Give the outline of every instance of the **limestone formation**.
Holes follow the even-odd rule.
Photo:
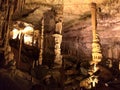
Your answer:
[[[40,41],[40,48],[39,61],[39,65],[43,64],[42,63],[43,55],[42,57],[43,53],[43,47],[44,35],[44,17],[42,20],[41,32]]]
[[[82,82],[93,83],[91,84],[93,85],[89,84],[88,84],[84,86],[84,83],[83,84],[84,87],[89,88],[95,87],[95,84],[98,83],[98,76],[93,74],[98,71],[99,67],[97,65],[100,61],[101,63],[102,56],[100,43],[99,38],[97,32],[97,18],[96,7],[96,3],[91,3],[91,7],[92,21],[92,33],[93,37],[92,48],[92,59],[90,63],[91,66],[89,70],[88,71],[88,72],[90,76],[89,78],[85,79],[86,80]],[[81,83],[80,84],[81,86]]]
[[[53,34],[53,36],[55,39],[55,45],[54,49],[55,57],[54,63],[61,65],[62,65],[62,59],[61,50],[61,46],[60,48],[62,41],[62,35],[58,34]]]
[[[100,62],[102,58],[101,47],[99,39],[97,32],[97,18],[96,9],[96,5],[97,4],[93,3],[92,2],[91,7],[92,21],[92,33],[93,37],[92,48],[92,64],[96,64],[96,65]]]
[[[54,63],[55,63],[61,66],[62,64],[62,60],[61,49],[62,37],[61,33],[62,35],[62,29],[63,15],[63,7],[60,3],[59,5],[55,5],[52,9],[52,12],[53,10],[55,17],[54,15],[55,21],[55,30],[53,35],[55,42],[54,50],[55,56],[55,58]]]
[[[53,13],[54,11],[55,19],[54,17],[55,21],[55,33],[60,34],[62,34],[62,29],[63,15],[63,6],[60,4],[56,5],[52,8]]]

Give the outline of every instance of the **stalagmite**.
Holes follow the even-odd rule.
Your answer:
[[[110,69],[113,65],[112,64],[112,60],[110,59],[108,59],[106,63],[106,67],[107,65]]]
[[[96,34],[97,26],[97,19],[96,15],[97,17],[96,12],[96,3],[92,3],[91,6],[92,22],[92,33],[93,37],[92,48],[92,59],[91,64],[97,64],[101,61],[102,57],[101,48],[99,40],[99,37],[97,33]]]
[[[119,45],[117,44],[115,44],[112,50],[113,52],[112,51],[113,56],[113,59],[119,59]]]
[[[44,35],[44,18],[42,18],[42,23],[41,30],[40,43],[40,49],[39,60],[38,64],[39,63],[40,66],[42,63],[43,55],[42,57],[43,53],[43,47]]]
[[[93,65],[93,73],[90,73],[90,75],[94,75],[94,74],[99,68],[97,66],[98,63],[101,62],[102,56],[100,43],[98,34],[97,33],[97,18],[96,7],[96,3],[91,3],[91,7],[92,21],[92,33],[93,37],[92,48],[92,60],[90,64]],[[95,75],[93,78],[97,79]],[[95,80],[91,81],[94,82],[94,81]]]
[[[109,46],[108,50],[108,54],[107,57],[111,59],[113,58],[112,50],[112,46]]]
[[[92,46],[92,59],[90,63],[91,66],[89,70],[88,71],[88,75],[89,73],[90,77],[81,82],[80,85],[82,85],[86,87],[86,88],[90,88],[95,87],[95,84],[98,83],[98,76],[93,74],[98,71],[99,67],[97,67],[97,64],[101,61],[102,57],[101,48],[98,35],[97,32],[97,22],[96,7],[96,3],[91,3],[91,9],[92,23],[92,33],[93,37]],[[87,80],[88,85],[84,85],[84,81],[85,83]],[[93,85],[90,84],[91,82],[92,84]]]

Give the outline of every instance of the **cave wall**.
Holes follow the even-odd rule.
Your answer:
[[[83,53],[86,55],[82,57],[84,57],[88,56],[89,57],[91,56],[91,52],[92,48],[91,49],[92,39],[92,33],[90,21],[89,24],[88,24],[84,22],[84,24],[83,24],[85,27],[84,29],[81,24],[76,25],[68,30],[68,32],[64,32],[63,43],[65,44],[63,48],[66,48],[63,50],[67,50],[66,49],[70,51],[70,54],[74,55],[73,53],[77,51],[78,52],[82,52],[78,54],[81,55],[81,53]],[[112,57],[118,59],[119,56],[116,56],[116,54],[120,54],[119,49],[120,51],[120,42],[119,44],[120,40],[120,34],[119,30],[120,28],[119,23],[120,25],[120,19],[116,18],[117,19],[113,18],[111,22],[109,17],[108,19],[104,20],[98,20],[98,27],[97,31],[99,35],[100,41],[101,42],[103,55],[107,58],[109,54],[108,55],[109,49],[113,49],[112,50],[113,55],[109,57]],[[78,22],[78,23],[82,23],[80,22]],[[116,48],[117,50],[117,51],[115,50]],[[82,22],[83,23],[83,20]],[[113,23],[115,24],[112,24]]]
[[[75,56],[79,59],[85,59],[85,60],[89,58],[90,60],[91,56],[91,52],[92,36],[91,19],[90,7],[89,5],[91,1],[86,0],[82,1],[78,0],[74,1],[70,0],[65,0],[64,3],[64,14],[63,33],[63,40],[61,48],[62,48],[62,53],[70,55]],[[120,3],[119,5],[120,0],[98,0],[100,1],[96,1],[98,8],[98,16],[97,22],[98,20],[98,26],[97,30],[101,41],[103,57],[104,55],[106,59],[107,58],[109,57],[112,58],[117,58],[120,56],[115,56],[119,53],[119,31],[120,17],[119,19],[120,13],[119,15],[120,9]],[[55,0],[52,1],[55,3],[52,3],[44,1],[43,3],[44,3],[48,4],[45,6],[43,6],[38,9],[33,13],[31,13],[27,18],[26,16],[25,20],[35,23],[39,24],[38,23],[40,19],[37,19],[43,16],[43,14],[40,15],[39,13],[49,12],[50,11],[51,13],[51,6],[48,5],[54,4],[56,4]],[[47,31],[50,33],[54,31],[54,26],[55,22],[54,21],[53,15],[49,13],[47,13],[45,14],[49,17],[45,18],[50,22],[45,23],[45,32]],[[111,53],[110,50],[111,49],[113,54],[112,56],[109,54],[107,53]],[[37,0],[35,1],[31,1],[34,2],[38,2]],[[52,44],[48,46],[52,46],[53,43],[50,43]],[[116,50],[116,46],[117,48],[118,50]],[[36,17],[33,19],[31,18]],[[34,3],[33,6],[35,5]],[[36,26],[38,26],[37,24]],[[48,39],[50,39],[49,37]],[[47,43],[46,45],[48,45]],[[79,3],[81,4],[78,4]]]
[[[119,15],[120,9],[120,4],[116,2],[109,2],[98,5],[99,9],[100,7],[100,13],[98,10],[97,23],[97,31],[99,35],[100,41],[102,47],[102,51],[104,58],[110,58],[116,60],[116,59],[119,60],[120,54],[120,42],[119,44],[120,38],[120,31],[119,33],[120,27],[120,17],[119,19],[120,13]],[[71,55],[74,55],[72,53],[76,51],[79,52],[79,56],[82,57],[81,55],[84,53],[85,57],[84,55],[83,58],[82,59],[89,57],[91,57],[91,53],[92,47],[91,49],[92,40],[92,36],[91,19],[90,12],[86,12],[88,13],[84,13],[82,17],[79,17],[79,19],[75,19],[68,22],[70,23],[65,24],[63,33],[64,37],[63,36],[63,41],[67,48],[69,47],[69,51],[70,49],[71,51]],[[76,53],[75,56],[77,56],[77,54]],[[65,48],[64,46],[63,48]],[[119,0],[118,1],[119,3]]]

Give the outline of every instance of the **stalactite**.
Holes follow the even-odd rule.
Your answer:
[[[23,10],[25,4],[25,0],[17,0],[15,1],[16,5],[16,10],[14,11],[18,14],[16,15],[20,15]]]
[[[7,49],[7,48],[9,45],[8,40],[9,42],[9,35],[10,31],[9,26],[10,28],[10,24],[12,21],[12,16],[14,12],[15,7],[14,2],[14,0],[13,1],[7,0],[5,3],[6,8],[4,9],[6,9],[4,13],[5,13],[4,17],[4,21],[2,22],[4,22],[2,28],[2,33],[4,36],[3,35],[4,43],[4,47],[5,51],[4,52],[5,58],[6,58],[9,56],[5,54],[9,52]],[[9,60],[9,59],[8,58],[8,60]],[[7,60],[6,59],[6,61],[7,61]]]
[[[4,11],[3,12],[4,14],[0,23],[1,23],[1,37],[0,38],[3,39],[4,43],[3,41],[3,47],[5,51],[4,52],[5,57],[7,58],[8,56],[5,54],[9,52],[7,49],[7,48],[9,45],[8,41],[9,41],[10,26],[10,25],[12,22],[12,17],[16,10],[18,9],[19,11],[20,6],[22,9],[25,3],[25,0],[1,0],[0,2],[0,6]]]

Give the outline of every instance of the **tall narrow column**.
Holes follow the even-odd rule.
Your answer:
[[[98,83],[98,78],[97,77],[99,76],[93,74],[98,71],[99,67],[96,65],[101,61],[102,57],[101,48],[98,34],[97,33],[97,14],[96,10],[97,12],[96,7],[96,3],[91,3],[91,8],[92,22],[92,33],[93,37],[92,46],[92,60],[90,64],[91,64],[92,70],[90,68],[90,72],[89,72],[91,80],[92,86],[90,87],[95,87],[95,83]]]
[[[91,64],[97,64],[101,61],[102,57],[101,48],[98,34],[97,33],[97,21],[96,8],[96,3],[91,3],[91,8],[92,22],[92,33],[93,37],[92,46],[92,60]]]
[[[40,38],[40,48],[39,61],[39,65],[42,65],[43,55],[43,47],[44,35],[44,18],[42,18],[41,33]]]
[[[62,36],[62,30],[63,16],[63,6],[59,4],[60,5],[57,5],[53,8],[55,16],[55,30],[53,36],[55,39],[55,47],[54,45],[55,58],[54,63],[58,64],[58,66],[62,66],[62,59],[61,50]]]
[[[93,39],[93,43],[96,39],[96,33],[97,27],[97,23],[96,10],[96,3],[91,3],[91,18],[92,22],[91,20],[92,24],[92,31]]]
[[[80,86],[82,86],[88,89],[93,88],[91,87],[95,87],[96,83],[98,83],[98,77],[95,73],[97,70],[98,72],[99,67],[96,65],[101,61],[102,57],[101,48],[98,35],[97,32],[97,22],[96,7],[96,3],[91,3],[90,7],[91,5],[91,9],[92,23],[92,34],[93,38],[92,43],[92,59],[90,63],[91,67],[89,68],[88,73],[90,76],[91,77],[87,78],[84,80],[80,82]]]

